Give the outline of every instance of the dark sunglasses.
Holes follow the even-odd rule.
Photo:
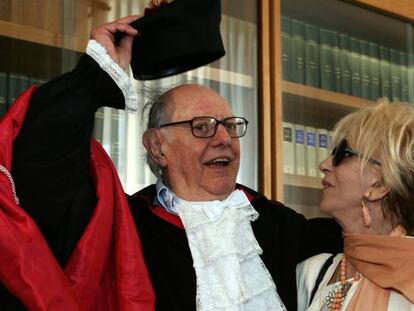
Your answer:
[[[347,139],[343,138],[339,143],[332,151],[332,162],[333,166],[337,166],[342,162],[344,158],[349,157],[356,156],[360,157],[362,155],[348,147]],[[381,164],[379,161],[372,159],[368,159],[368,162],[381,166]]]

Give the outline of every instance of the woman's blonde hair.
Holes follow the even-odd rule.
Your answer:
[[[404,103],[391,103],[382,100],[375,106],[359,110],[343,118],[336,124],[333,136],[333,144],[336,145],[342,138],[346,138],[350,147],[361,155],[362,161],[361,171],[369,163],[368,159],[372,158],[381,162],[382,184],[388,186],[390,190],[383,202],[383,213],[393,226],[402,225],[409,235],[414,235],[414,107]]]

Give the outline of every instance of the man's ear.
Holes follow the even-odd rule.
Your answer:
[[[162,135],[159,130],[160,129],[149,129],[144,132],[142,139],[142,141],[151,159],[161,167],[166,167],[167,165],[167,160],[162,150]]]

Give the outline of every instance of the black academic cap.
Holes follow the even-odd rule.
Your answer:
[[[134,39],[132,50],[132,58],[131,65],[134,77],[140,80],[146,80],[157,79],[188,71],[212,62],[223,56],[225,52],[220,32],[221,10],[220,0],[176,0],[161,5],[156,9],[146,10],[143,17],[130,24],[139,31],[139,35]]]

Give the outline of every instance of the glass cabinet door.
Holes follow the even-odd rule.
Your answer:
[[[0,0],[0,116],[4,114],[20,93],[33,84],[40,84],[74,68],[78,60],[85,50],[91,28],[124,16],[135,14],[143,14],[145,7],[149,4],[150,0],[102,0],[98,1],[80,0]],[[235,114],[247,118],[250,122],[246,136],[241,139],[242,158],[238,182],[258,190],[258,134],[257,109],[258,105],[257,34],[257,3],[249,0],[242,0],[235,2],[231,0],[221,0],[222,12],[221,31],[226,54],[223,58],[209,65],[172,77],[150,82],[134,81],[142,108],[150,93],[148,88],[169,88],[180,83],[198,83],[215,89],[229,101]],[[145,152],[141,142],[141,136],[145,128],[145,120],[139,115],[133,115],[110,108],[101,108],[96,114],[94,135],[101,143],[111,157],[119,173],[120,178],[128,193],[134,192],[154,181],[154,177],[145,163]]]
[[[323,176],[318,167],[319,163],[330,155],[332,147],[330,141],[332,130],[336,122],[345,115],[362,107],[374,105],[379,98],[386,98],[390,101],[400,101],[414,103],[413,82],[414,77],[413,54],[413,28],[411,23],[342,1],[324,0],[281,0],[282,93],[283,169],[283,199],[285,203],[309,217],[319,215],[318,205],[321,197],[321,180]]]

